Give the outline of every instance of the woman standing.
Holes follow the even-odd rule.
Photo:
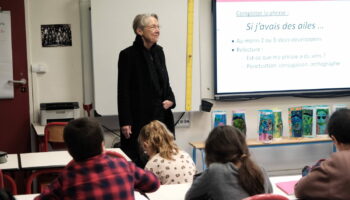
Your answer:
[[[138,166],[143,167],[145,163],[141,158],[137,139],[141,128],[153,120],[158,120],[164,123],[170,131],[174,134],[174,121],[171,109],[175,107],[175,98],[172,90],[170,86],[165,60],[165,56],[162,47],[157,44],[160,33],[157,14],[138,14],[133,21],[133,29],[136,36],[133,45],[121,51],[119,55],[118,68],[118,103],[119,119],[121,130],[121,148]]]

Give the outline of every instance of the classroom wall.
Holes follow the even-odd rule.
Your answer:
[[[80,23],[79,0],[26,0],[26,11],[28,47],[28,56],[31,99],[31,116],[33,121],[38,121],[40,107],[40,103],[57,102],[78,101],[81,108],[83,97],[82,67]],[[46,24],[70,24],[72,33],[72,46],[66,47],[41,47],[41,35],[40,26]],[[32,73],[30,67],[34,65],[42,65],[47,69],[47,73]]]
[[[88,15],[79,15],[79,2],[90,2],[87,0],[27,0],[27,17],[29,49],[28,58],[30,64],[39,63],[44,63],[48,69],[47,73],[43,74],[32,74],[32,79],[30,80],[32,97],[31,102],[32,116],[32,121],[37,121],[38,113],[38,106],[40,102],[57,101],[77,101],[82,105],[84,95],[85,99],[87,92],[83,93],[83,71],[80,29],[80,21],[85,20],[80,18]],[[246,111],[248,129],[247,138],[257,138],[258,109],[280,108],[283,112],[284,130],[284,135],[288,135],[287,128],[287,109],[292,106],[325,104],[332,105],[339,103],[349,103],[350,97],[321,99],[311,99],[284,97],[266,98],[252,101],[236,102],[217,102],[213,101],[213,42],[211,15],[211,0],[198,0],[200,8],[199,10],[200,38],[200,55],[201,83],[201,97],[214,103],[212,110],[222,110],[226,111],[229,117],[232,110],[239,109]],[[328,156],[331,152],[329,145],[311,145],[313,146],[301,147],[256,149],[252,150],[254,158],[269,170],[274,170],[279,171],[285,169],[289,169],[292,163],[298,163],[291,167],[297,171],[307,162],[311,163],[322,157]],[[204,141],[211,129],[211,113],[207,112],[190,112],[190,119],[191,123],[190,128],[176,128],[176,139],[179,146],[183,149],[192,154],[192,150],[188,143],[191,141]],[[72,25],[73,41],[73,47],[42,48],[40,41],[40,24],[59,24],[61,23],[67,23]],[[198,153],[197,157],[198,159],[197,167],[200,171],[202,167],[202,163]],[[84,61],[89,60],[85,58]]]

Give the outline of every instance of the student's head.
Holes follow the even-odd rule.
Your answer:
[[[211,131],[206,141],[205,145],[206,161],[208,165],[214,162],[224,163],[231,162],[235,163],[245,157],[249,155],[248,149],[245,141],[245,137],[240,130],[232,126],[218,126]]]
[[[101,154],[103,149],[102,147],[103,143],[103,132],[100,124],[96,121],[90,118],[79,118],[68,123],[68,124],[64,129],[64,140],[69,152],[75,161],[83,161],[91,157]]]
[[[176,154],[178,152],[178,148],[176,144],[175,143],[174,138],[170,131],[166,128],[165,124],[157,120],[156,119],[143,127],[140,132],[138,139],[139,143],[146,152],[148,154],[154,154],[159,153],[160,156],[166,159],[172,159],[172,155]]]
[[[328,126],[327,127],[329,136],[336,140],[336,142],[348,145],[350,145],[350,110],[348,109],[341,109],[336,111],[335,111],[331,116],[328,122]]]
[[[253,195],[265,192],[264,191],[264,178],[262,172],[258,166],[251,160],[249,151],[246,142],[244,134],[238,129],[232,126],[218,126],[211,131],[205,143],[206,162],[208,166],[213,163],[227,163],[231,162],[238,168],[239,174],[239,180],[240,184],[245,190],[248,194]]]

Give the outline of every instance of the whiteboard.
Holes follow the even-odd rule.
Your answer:
[[[166,62],[171,86],[175,95],[177,105],[174,111],[176,112],[185,111],[186,75],[186,47],[187,25],[187,0],[149,0],[145,1],[141,0],[130,0],[126,1],[118,0],[91,0],[91,20],[92,34],[93,68],[94,101],[95,109],[101,115],[118,115],[117,104],[117,65],[119,52],[132,44],[135,38],[135,35],[132,29],[132,23],[135,16],[142,13],[156,13],[159,18],[159,23],[161,27],[158,44],[162,46],[166,57]],[[200,87],[199,46],[199,26],[195,19],[194,28],[193,61],[192,82],[192,111],[199,111],[200,103]],[[198,0],[196,0],[194,18],[198,20]]]
[[[14,94],[13,85],[8,83],[9,80],[13,80],[13,71],[12,50],[11,27],[11,16],[10,11],[0,11],[0,99],[10,99],[14,98]]]

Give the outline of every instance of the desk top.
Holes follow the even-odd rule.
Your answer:
[[[72,158],[68,152],[69,151],[51,151],[47,152],[40,152],[26,153],[22,153],[20,154],[21,164],[22,169],[33,169],[48,168],[65,167],[72,159]],[[119,153],[125,157],[128,161],[131,161],[129,157],[119,148],[109,148],[106,150],[111,151],[115,151]]]
[[[186,184],[181,184],[165,185],[161,185],[159,189],[155,192],[151,193],[147,193],[147,197],[148,196],[150,200],[165,200],[163,199],[172,200],[181,200],[185,198],[185,195],[188,190],[191,186],[191,182]],[[276,186],[276,183],[284,181],[298,180],[302,177],[299,175],[294,175],[292,176],[282,176],[270,177],[270,180],[273,186],[273,193],[275,194],[279,194],[285,196],[290,199],[294,200],[296,199],[294,195],[287,195]],[[17,195],[15,196],[17,200],[31,200],[39,194],[30,194],[28,195]],[[138,200],[145,200],[146,198],[141,195],[137,192],[135,192],[135,199]]]
[[[6,163],[1,163],[0,165],[0,169],[3,170],[18,170],[19,168],[18,159],[18,155],[16,154],[8,154],[7,161]]]
[[[37,193],[35,194],[28,194],[14,195],[15,199],[18,200],[33,200],[36,196],[40,195]]]
[[[38,197],[39,193],[34,193],[36,194],[26,194],[16,195],[14,196],[16,200],[33,200],[37,195]],[[135,192],[135,200],[147,200],[147,198],[141,195],[139,192]]]
[[[288,181],[299,180],[301,177],[301,175],[292,175],[290,176],[278,176],[270,177],[270,180],[273,187],[273,193],[275,194],[279,194],[284,196],[290,199],[298,199],[293,195],[288,195],[282,191],[282,190],[277,187],[276,183]]]
[[[322,142],[330,142],[332,141],[331,138],[327,137],[323,137],[309,138],[299,137],[301,138],[286,138],[276,139],[270,142],[271,143],[266,143],[259,141],[256,139],[247,139],[247,144],[252,147],[255,146],[262,146],[266,145],[267,146],[272,145],[291,144],[313,143]],[[190,142],[189,144],[193,147],[199,149],[204,149],[204,142]]]
[[[32,123],[32,125],[37,135],[38,136],[42,136],[43,138],[44,134],[45,126],[41,125],[37,123]]]
[[[147,197],[148,196],[150,200],[165,200],[163,199],[170,200],[181,200],[185,199],[185,197],[186,193],[191,186],[191,183],[188,183],[184,184],[179,184],[165,185],[161,185],[159,189],[155,192],[151,193],[147,193]]]

